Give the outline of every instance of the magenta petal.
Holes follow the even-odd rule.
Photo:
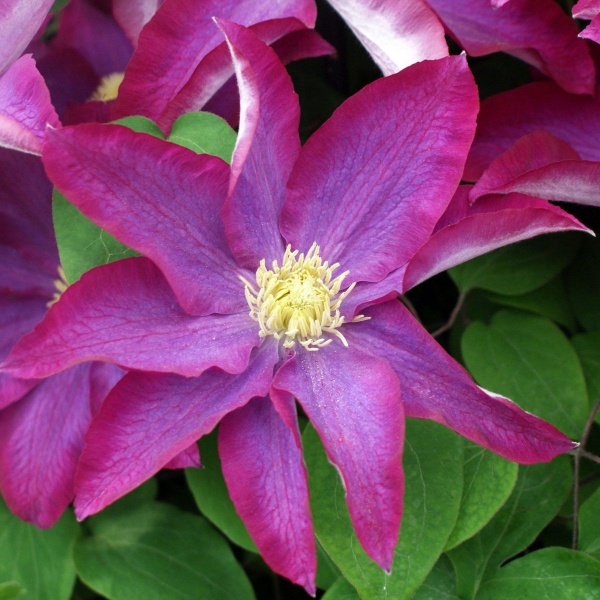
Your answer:
[[[113,13],[116,20],[121,26],[125,32],[128,38],[135,46],[142,28],[153,16],[163,0],[113,0],[112,5]]]
[[[436,274],[476,257],[503,246],[543,234],[570,230],[591,232],[571,215],[543,200],[512,193],[502,197],[491,196],[480,199],[473,207],[468,203],[469,186],[461,186],[453,201],[454,205],[462,205],[464,211],[462,215],[454,215],[454,220],[437,230],[408,263],[401,292],[406,291]]]
[[[572,13],[574,18],[587,19],[592,19],[600,13],[600,0],[580,0],[572,7]]]
[[[248,30],[237,25],[218,20],[218,24],[226,35],[237,76],[241,109],[239,133],[232,160],[230,190],[222,212],[227,238],[231,249],[239,264],[256,268],[263,258],[269,264],[282,256],[283,245],[277,221],[285,193],[285,185],[300,150],[298,131],[299,119],[299,104],[289,76],[275,53]]]
[[[451,57],[419,63],[369,85],[345,102],[333,115],[304,145],[291,176],[280,222],[283,235],[296,250],[305,251],[316,241],[325,260],[341,263],[341,270],[350,269],[349,280],[377,281],[405,263],[428,237],[450,200],[460,180],[466,155],[473,137],[478,104],[476,88],[464,57]]]
[[[74,473],[83,444],[83,436],[91,420],[89,375],[90,365],[80,365],[63,373],[44,380],[21,400],[0,413],[0,488],[2,496],[11,510],[21,518],[42,527],[49,527],[57,520],[74,497]]]
[[[322,439],[329,459],[339,470],[346,490],[349,512],[359,540],[370,557],[386,570],[391,568],[394,547],[397,540],[401,517],[404,480],[401,461],[404,435],[404,418],[398,380],[386,362],[365,354],[355,346],[344,347],[336,339],[332,344],[313,352],[301,351],[283,365],[276,374],[271,393],[275,399],[278,394],[290,394],[297,398]]]
[[[187,376],[196,376],[213,365],[231,373],[240,373],[246,368],[251,350],[259,343],[258,328],[245,312],[231,315],[190,316],[180,308],[167,283],[156,267],[147,258],[131,258],[95,268],[66,290],[58,303],[51,308],[43,321],[17,345],[3,366],[4,372],[23,378],[45,377],[80,362],[94,360],[111,362],[133,369],[177,373]]]
[[[568,92],[579,94],[593,94],[595,85],[595,68],[586,44],[577,37],[578,29],[575,24],[557,3],[544,0],[512,0],[499,9],[495,9],[489,0],[428,0],[428,4],[439,16],[450,33],[471,56],[479,56],[500,51],[505,51],[529,63],[553,79]]]
[[[219,453],[227,488],[238,512],[267,564],[277,573],[304,587],[309,594],[315,595],[316,551],[310,510],[306,470],[303,462],[301,448],[297,445],[295,435],[281,419],[268,398],[258,398],[223,418],[219,431]]]
[[[0,146],[14,149],[33,154],[40,154],[46,131],[46,126],[59,127],[60,123],[57,115],[51,103],[49,92],[42,77],[36,68],[31,55],[25,55],[18,60],[4,73],[0,77]]]
[[[193,314],[229,313],[238,312],[247,306],[238,274],[242,273],[230,253],[226,243],[219,212],[226,193],[229,169],[221,159],[207,155],[198,155],[187,149],[147,135],[134,132],[120,126],[90,124],[65,128],[48,136],[43,158],[48,174],[59,190],[91,219],[123,242],[152,259],[164,273],[184,309]]]
[[[246,371],[239,375],[230,375],[217,370],[208,371],[198,378],[186,378],[169,374],[128,373],[106,400],[89,429],[76,478],[76,515],[81,519],[100,510],[153,475],[202,436],[210,432],[225,414],[247,403],[253,396],[263,396],[267,393],[278,356],[276,344],[262,344],[253,356]]]
[[[0,75],[4,72],[22,53],[42,25],[53,3],[53,0],[3,0],[0,6]]]
[[[440,58],[448,55],[448,48],[445,40],[443,27],[437,17],[426,4],[420,0],[412,0],[408,2],[399,2],[395,0],[328,0],[329,4],[339,13],[364,46],[385,75],[395,73],[410,65],[423,60]]]
[[[200,468],[202,466],[198,447],[196,443],[194,443],[178,454],[167,463],[166,463],[163,468],[170,469]]]
[[[347,327],[344,332],[350,344],[355,344],[371,354],[385,356],[401,382],[403,403],[407,416],[433,420],[445,425],[470,440],[510,460],[524,464],[549,461],[556,456],[572,449],[575,444],[550,424],[526,412],[509,400],[480,388],[475,384],[463,367],[451,358],[423,328],[400,302],[393,301],[370,308],[366,312],[372,320]]]

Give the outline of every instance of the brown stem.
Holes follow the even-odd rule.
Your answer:
[[[404,295],[400,297],[401,302],[406,306],[411,313],[420,324],[422,324],[421,320],[415,307],[408,297]]]
[[[464,304],[466,297],[466,293],[461,293],[458,297],[457,302],[449,317],[448,321],[438,329],[431,333],[432,337],[436,338],[450,329],[454,324]]]

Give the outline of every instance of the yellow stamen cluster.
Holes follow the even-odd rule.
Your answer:
[[[271,270],[267,268],[264,258],[256,272],[256,287],[245,279],[241,278],[245,286],[245,294],[250,310],[250,317],[259,323],[261,337],[272,335],[278,340],[283,339],[284,348],[292,348],[296,342],[312,352],[331,343],[333,338],[324,334],[335,336],[347,347],[347,341],[339,329],[345,321],[339,310],[341,303],[353,289],[354,283],[343,292],[339,293],[343,281],[349,270],[334,278],[332,273],[339,267],[339,263],[330,265],[319,256],[319,246],[314,242],[306,254],[295,251],[288,245],[280,267],[277,261],[273,261]],[[366,316],[358,315],[352,322],[366,320]]]
[[[115,72],[103,77],[99,85],[90,98],[90,100],[98,100],[106,102],[117,98],[119,87],[124,78],[124,73],[120,72]]]
[[[57,302],[62,294],[67,288],[69,284],[68,283],[64,269],[59,265],[58,269],[59,279],[54,280],[54,284],[56,291],[53,295],[53,299],[47,303],[47,307],[50,307]]]

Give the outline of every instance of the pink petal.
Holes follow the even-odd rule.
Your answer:
[[[53,3],[53,0],[3,0],[0,6],[0,74],[7,70],[10,65],[20,56],[42,25]]]
[[[539,198],[532,198],[518,194],[510,194],[504,197],[492,196],[481,199],[472,207],[468,201],[470,186],[461,186],[452,204],[463,206],[463,215],[454,214],[454,220],[437,230],[408,263],[401,292],[406,291],[436,274],[500,247],[546,233],[574,230],[591,232],[571,215]]]
[[[437,17],[425,3],[420,0],[413,0],[409,2],[399,2],[395,0],[328,0],[329,4],[340,14],[346,23],[365,47],[384,75],[389,75],[422,60],[441,58],[448,55],[448,48],[445,40],[443,27]]]
[[[178,454],[167,463],[166,463],[163,468],[170,469],[201,468],[201,462],[198,447],[196,443],[194,443]]]
[[[239,264],[255,269],[263,258],[269,264],[283,255],[283,245],[277,222],[284,196],[286,183],[300,150],[298,131],[300,113],[298,99],[288,75],[275,53],[248,30],[234,24],[216,21],[225,33],[235,67],[240,95],[241,112],[239,132],[232,160],[230,190],[222,212],[227,238],[231,249]]]
[[[572,7],[572,13],[574,18],[585,19],[592,19],[600,13],[600,0],[580,0]]]
[[[445,425],[470,440],[510,460],[524,464],[547,461],[573,448],[575,444],[550,424],[524,411],[507,399],[479,388],[472,380],[464,368],[451,358],[423,328],[400,302],[393,301],[370,308],[366,312],[372,320],[347,327],[344,331],[351,347],[355,345],[370,354],[386,357],[400,381],[406,416],[433,420]]]
[[[83,444],[83,436],[91,420],[89,375],[90,365],[81,365],[44,380],[18,402],[0,413],[0,487],[2,496],[11,510],[19,517],[40,527],[50,527],[62,514],[74,496],[74,473]]]
[[[43,157],[47,172],[60,191],[93,221],[123,242],[152,259],[164,273],[184,309],[193,314],[228,313],[237,312],[247,307],[238,275],[242,273],[230,253],[226,243],[219,211],[225,196],[229,170],[223,160],[207,155],[198,155],[187,149],[141,133],[136,133],[120,126],[86,124],[50,133]]]
[[[4,372],[23,378],[45,377],[82,361],[97,360],[120,364],[126,368],[177,373],[186,376],[196,376],[212,366],[237,374],[246,369],[251,349],[259,343],[258,328],[245,311],[239,314],[196,317],[186,314],[179,306],[168,285],[156,267],[146,258],[131,258],[93,269],[65,291],[59,302],[50,309],[42,322],[17,345],[2,367]]]
[[[295,17],[309,26],[313,26],[316,14],[313,0],[283,0],[276,2],[265,2],[254,0],[239,2],[181,0],[177,2],[165,2],[140,33],[137,48],[127,68],[125,79],[119,91],[114,117],[138,114],[157,120],[168,104],[184,86],[202,59],[222,41],[222,35],[211,19],[215,16],[247,26],[258,22],[276,18]],[[165,48],[172,49],[166,53]]]
[[[132,43],[136,46],[139,35],[144,26],[152,17],[164,0],[113,0],[112,5],[114,16],[116,20],[121,26]]]
[[[600,18],[596,17],[591,22],[579,35],[580,38],[589,39],[597,43],[600,43]]]
[[[210,432],[227,413],[243,405],[255,396],[265,396],[272,378],[273,368],[278,359],[276,344],[266,343],[254,355],[246,371],[239,375],[230,375],[217,370],[206,371],[200,378],[186,378],[171,374],[131,373],[125,376],[108,397],[88,430],[76,480],[76,515],[81,519],[100,510],[149,478],[202,436]]]
[[[30,55],[24,55],[0,76],[0,146],[14,149],[33,154],[41,154],[42,144],[45,138],[46,126],[59,127],[60,123],[51,102],[48,90]]]
[[[40,268],[36,261],[24,256],[12,247],[5,245],[0,245],[0,293],[11,292],[19,294],[39,294],[47,296],[47,301],[51,300],[53,294],[55,290],[53,282],[58,276],[58,272],[53,276]]]
[[[467,151],[472,141],[477,104],[477,91],[464,57],[451,57],[419,63],[369,85],[344,103],[334,114],[304,145],[291,176],[280,222],[283,235],[294,248],[305,252],[315,240],[321,248],[321,255],[331,263],[339,262],[342,270],[350,269],[349,280],[378,281],[407,261],[428,237],[459,183]]]
[[[495,158],[510,148],[521,137],[539,130],[545,130],[571,146],[583,160],[600,161],[600,101],[597,97],[577,96],[565,92],[551,82],[535,82],[488,98],[482,103],[476,135],[465,169],[465,180],[476,181]]]
[[[346,490],[349,512],[359,540],[370,557],[386,570],[390,570],[401,519],[404,480],[401,461],[404,433],[404,420],[398,380],[385,361],[366,355],[354,345],[346,349],[336,339],[332,344],[314,352],[300,351],[280,368],[275,377],[271,394],[277,404],[277,394],[292,395],[297,398],[322,439],[329,459],[339,470]]]
[[[238,512],[267,564],[277,573],[304,587],[309,594],[315,595],[316,551],[309,502],[306,470],[303,462],[301,448],[297,445],[294,434],[282,421],[268,398],[259,398],[229,414],[222,421],[219,431],[219,453],[227,488]]]
[[[577,38],[578,28],[558,4],[544,0],[512,0],[504,5],[500,11],[493,8],[489,0],[428,0],[428,4],[438,15],[450,33],[471,56],[479,56],[501,51],[505,51],[532,65],[553,79],[566,91],[577,94],[593,94],[595,86],[595,68],[585,42]]]

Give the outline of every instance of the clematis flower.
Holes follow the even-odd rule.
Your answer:
[[[38,30],[42,26],[52,5],[52,0],[8,0],[3,2],[0,8],[0,146],[14,149],[33,154],[41,154],[41,148],[47,123],[55,127],[61,125],[51,103],[48,90],[30,55],[21,55]]]
[[[242,99],[240,128],[231,168],[221,161],[115,125],[81,125],[52,132],[44,153],[45,167],[55,185],[95,222],[144,255],[95,268],[69,287],[37,328],[17,345],[3,366],[4,372],[24,377],[48,376],[85,360],[105,360],[132,369],[111,392],[90,427],[77,475],[76,513],[80,519],[98,511],[147,479],[176,455],[220,423],[219,451],[230,495],[268,565],[314,594],[315,547],[295,404],[296,398],[322,438],[328,455],[341,474],[354,527],[369,556],[389,571],[402,515],[403,477],[401,462],[405,416],[434,419],[504,457],[524,463],[546,461],[574,446],[563,434],[506,399],[480,389],[394,297],[410,269],[411,284],[482,251],[543,232],[584,228],[572,216],[537,199],[523,205],[497,197],[480,209],[468,206],[463,192],[455,195],[475,128],[477,91],[463,56],[420,63],[369,85],[341,106],[301,149],[298,134],[299,107],[288,76],[275,54],[244,26],[218,21],[228,41]],[[496,222],[492,240],[486,237]]]

